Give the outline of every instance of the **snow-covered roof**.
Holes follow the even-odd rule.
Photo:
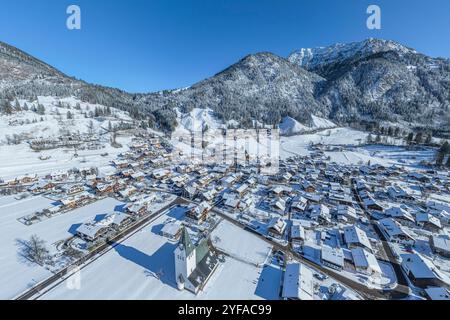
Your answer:
[[[414,218],[409,212],[402,208],[398,207],[392,207],[386,210],[385,209],[385,214],[394,218],[401,218],[414,222]]]
[[[381,269],[378,262],[376,258],[373,254],[362,248],[358,247],[351,250],[352,255],[355,266],[360,268],[369,269],[369,268],[374,272],[378,273],[382,273]]]
[[[389,237],[393,237],[402,236],[400,235],[406,236],[410,238],[412,238],[402,227],[402,226],[397,223],[391,218],[386,218],[378,221],[379,222],[379,226],[387,233]]]
[[[437,236],[433,236],[432,238],[433,246],[438,249],[446,252],[450,252],[450,239],[442,237]]]
[[[435,300],[450,301],[450,295],[449,291],[445,288],[441,287],[430,287],[426,289],[425,290],[425,291],[427,295],[431,300]]]
[[[344,236],[346,243],[350,244],[354,244],[361,245],[369,249],[370,250],[372,250],[372,246],[369,240],[365,231],[356,226],[348,226],[344,228]]]
[[[343,267],[344,265],[344,256],[343,252],[341,248],[331,248],[330,246],[325,245],[321,247],[323,248],[322,249],[321,256],[322,254],[322,259],[335,265]]]
[[[305,230],[302,225],[297,224],[293,224],[291,228],[291,238],[294,239],[305,239]]]
[[[438,228],[442,228],[442,226],[440,220],[437,218],[428,213],[417,213],[416,216],[416,221],[422,223],[429,223],[437,227]]]
[[[432,269],[433,268],[432,263],[423,259],[420,255],[416,254],[401,254],[402,261],[402,265],[407,272],[411,272],[415,279],[429,279],[438,278]]]
[[[100,231],[104,229],[105,227],[104,225],[96,224],[91,224],[87,223],[89,224],[83,224],[77,228],[77,233],[79,233],[89,238],[94,239]]]
[[[182,227],[180,223],[174,222],[170,223],[165,224],[161,230],[161,233],[169,235],[173,237],[179,232]]]

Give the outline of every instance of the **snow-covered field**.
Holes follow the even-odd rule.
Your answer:
[[[45,151],[38,153],[31,150],[28,145],[24,143],[19,145],[5,146],[0,146],[0,179],[7,180],[16,178],[17,176],[27,174],[37,174],[40,176],[45,175],[58,170],[66,170],[74,168],[87,167],[98,167],[107,166],[118,154],[127,150],[126,144],[129,142],[129,139],[124,137],[116,140],[125,147],[119,148],[113,148],[108,144],[103,150],[86,150],[77,152],[79,156],[75,159],[73,150],[67,151],[63,149],[58,149]],[[39,155],[48,156],[52,158],[44,161],[39,159]],[[106,151],[109,156],[103,157],[100,155]]]
[[[160,226],[169,218],[173,218],[172,209],[110,251],[100,258],[81,270],[81,285],[79,290],[69,288],[64,282],[42,296],[41,299],[136,299],[141,300],[152,299],[275,299],[278,294],[277,290],[280,278],[280,272],[271,271],[269,267],[262,268],[227,257],[225,263],[219,266],[203,290],[197,297],[188,291],[179,291],[176,287],[174,272],[174,258],[173,254],[176,244],[159,235]],[[262,248],[262,244],[255,244]]]
[[[30,263],[19,255],[19,247],[15,240],[28,240],[31,235],[36,235],[47,242],[48,250],[55,251],[54,243],[71,237],[79,225],[94,218],[97,215],[113,212],[116,207],[122,204],[114,199],[108,198],[96,202],[85,207],[79,208],[62,215],[45,220],[40,223],[29,226],[20,223],[17,219],[23,216],[51,206],[53,201],[43,197],[31,197],[21,200],[17,200],[12,196],[0,197],[0,299],[10,299],[39,282],[51,276],[51,272],[44,268]]]
[[[431,149],[410,151],[403,147],[399,146],[369,145],[364,145],[368,135],[367,133],[347,128],[336,128],[322,131],[312,134],[299,135],[287,137],[281,137],[281,150],[280,152],[282,160],[295,155],[305,156],[310,154],[309,145],[321,143],[325,145],[340,146],[344,148],[344,151],[328,152],[324,152],[326,157],[331,157],[329,161],[347,165],[356,164],[366,164],[370,161],[373,164],[378,164],[386,166],[397,165],[402,165],[408,167],[417,167],[422,160],[431,161],[435,155],[435,151]]]
[[[26,103],[30,110],[17,112],[10,116],[2,115],[0,119],[0,179],[9,180],[23,174],[35,174],[42,175],[57,170],[70,169],[74,167],[101,166],[105,165],[118,154],[127,150],[130,137],[118,137],[117,142],[121,144],[123,148],[112,148],[109,142],[109,134],[106,133],[110,122],[112,127],[122,121],[129,121],[130,117],[125,112],[115,109],[111,109],[111,116],[95,118],[90,118],[83,115],[93,113],[96,109],[105,109],[100,105],[84,103],[74,98],[57,99],[52,97],[38,97],[38,101],[33,102],[22,100],[18,102],[23,109]],[[66,134],[87,134],[91,131],[99,137],[102,148],[97,150],[77,150],[78,157],[74,157],[74,149],[63,148],[36,152],[31,149],[27,141],[38,138],[57,138]],[[15,135],[25,138],[19,145],[7,145],[7,139]],[[45,107],[45,113],[41,115],[31,111],[32,106],[37,107],[39,103]],[[67,112],[71,112],[71,119],[67,118]],[[41,155],[43,158],[51,157],[47,160],[40,160]],[[105,153],[109,154],[105,157],[101,157]]]
[[[238,227],[227,221],[222,221],[212,233],[211,235],[214,245],[219,249],[239,259],[256,264],[264,264],[272,250],[272,246],[261,240],[250,233],[243,231]]]

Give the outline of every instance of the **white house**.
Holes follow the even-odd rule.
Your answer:
[[[284,276],[282,296],[284,299],[297,300],[313,300],[314,289],[313,288],[313,273],[310,269],[299,263],[290,263],[286,266],[286,270]]]

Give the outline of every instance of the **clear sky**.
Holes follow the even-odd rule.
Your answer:
[[[299,48],[329,45],[336,42],[358,41],[371,37],[395,40],[431,56],[450,57],[450,1],[444,0],[221,0],[2,0],[0,6],[0,40],[15,46],[56,67],[67,74],[90,82],[119,88],[132,92],[147,92],[188,86],[207,77],[211,76],[248,54],[263,51],[268,51],[284,56]],[[66,27],[66,8],[71,4],[80,5],[82,12],[82,30],[69,31]],[[382,10],[382,30],[367,30],[366,25],[368,4],[378,4]]]

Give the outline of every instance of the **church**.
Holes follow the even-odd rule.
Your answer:
[[[177,285],[179,290],[188,290],[195,294],[202,290],[211,276],[218,266],[218,257],[213,247],[209,238],[203,238],[195,245],[193,244],[187,231],[184,227],[178,247],[174,250],[175,262],[175,274]]]

